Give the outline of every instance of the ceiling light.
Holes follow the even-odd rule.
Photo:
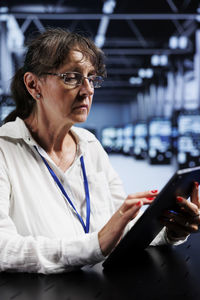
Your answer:
[[[24,41],[24,36],[20,29],[20,28],[14,16],[13,15],[9,15],[7,23],[8,32],[7,37],[7,41],[8,47],[12,53],[12,51],[16,51],[16,53],[19,49],[23,49]]]
[[[152,55],[151,58],[151,64],[154,66],[158,66],[160,62],[160,58],[159,55],[155,54],[156,55]]]
[[[109,0],[105,2],[104,1],[103,9],[102,9],[104,14],[112,14],[114,10],[116,3],[114,0]]]
[[[145,69],[139,69],[138,74],[141,78],[142,78],[146,77],[146,73]]]
[[[145,69],[141,68],[143,69],[139,69],[138,74],[141,78],[152,78],[153,76],[153,69],[149,68]]]
[[[172,36],[171,38],[170,36],[169,43],[169,47],[172,49],[176,49],[178,48],[183,49],[187,48],[188,40],[189,39],[185,36],[181,36],[177,37],[178,36]]]
[[[153,70],[151,68],[147,68],[149,69],[146,69],[146,77],[148,78],[152,78],[153,74]]]
[[[7,13],[8,11],[8,7],[2,7],[4,6],[0,7],[0,13]]]
[[[170,36],[169,43],[169,47],[172,49],[176,49],[178,46],[178,37],[174,36],[172,36],[171,38]]]
[[[187,48],[188,40],[186,36],[180,36],[179,39],[179,48],[183,49]]]
[[[105,36],[103,35],[97,35],[95,38],[95,43],[97,47],[101,48],[104,44],[105,40]]]
[[[168,63],[168,56],[163,54],[164,55],[160,55],[160,65],[162,66],[166,66]]]
[[[129,83],[132,85],[137,85],[138,83],[138,85],[142,83],[142,78],[138,77],[133,77],[133,76],[129,78]]]

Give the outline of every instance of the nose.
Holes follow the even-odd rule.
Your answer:
[[[80,86],[80,93],[83,94],[87,94],[88,96],[92,96],[94,93],[94,88],[92,87],[92,83],[90,83],[88,78],[86,77],[84,77],[82,81],[82,84]]]

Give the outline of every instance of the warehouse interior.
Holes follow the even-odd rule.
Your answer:
[[[93,39],[98,47],[104,51],[106,57],[107,77],[104,81],[102,88],[96,90],[91,111],[86,123],[81,125],[94,133],[101,142],[108,154],[114,167],[122,178],[127,193],[151,189],[161,189],[176,169],[199,166],[200,161],[200,3],[196,0],[157,0],[153,1],[143,0],[139,1],[99,0],[82,1],[78,0],[47,0],[43,1],[31,0],[26,1],[2,0],[0,4],[0,118],[2,123],[7,114],[15,108],[10,91],[10,82],[16,70],[21,66],[26,49],[26,45],[32,37],[50,27],[60,27],[81,33]]]

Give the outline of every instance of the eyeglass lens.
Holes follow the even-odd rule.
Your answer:
[[[74,85],[80,85],[82,84],[84,79],[88,79],[89,83],[90,83],[91,87],[96,88],[97,88],[101,87],[102,81],[103,83],[103,78],[100,76],[92,75],[88,77],[84,77],[82,74],[76,73],[67,73],[63,74],[63,79],[65,84]]]

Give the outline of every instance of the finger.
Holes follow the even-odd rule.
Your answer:
[[[194,217],[194,216],[198,216],[199,214],[199,210],[197,205],[192,202],[189,201],[183,198],[184,197],[177,196],[176,201],[177,199],[177,203],[182,211],[185,212],[186,212],[190,215]]]
[[[139,212],[140,208],[144,205],[151,204],[155,197],[154,196],[153,200],[149,200],[145,198],[137,199],[126,199],[126,200],[123,207],[120,210],[120,214],[123,215],[126,213],[126,217],[132,220],[133,219],[136,217]],[[135,209],[135,206],[137,206],[137,209]]]
[[[136,203],[136,201],[142,201],[144,205],[151,204],[152,202],[156,197],[152,197],[152,196],[150,197],[143,198],[139,198],[133,199],[135,198],[130,198],[126,197],[128,198],[125,200],[128,204],[129,202],[129,205],[132,205]]]
[[[175,223],[170,219],[171,220],[165,219],[162,218],[161,221],[162,224],[170,231],[174,233],[173,235],[177,237],[185,237],[189,235],[194,232],[196,231],[191,231],[191,229],[187,227],[184,227],[180,225]]]
[[[143,204],[144,203],[140,200],[136,199],[131,199],[133,200],[125,200],[124,204],[122,205],[118,211],[119,215],[119,216],[123,218],[123,220],[127,222],[127,221],[132,219],[135,214],[136,216],[142,206]]]
[[[165,211],[163,215],[163,216],[165,219],[167,221],[172,224],[172,223],[175,224],[179,225],[185,228],[186,232],[188,229],[190,232],[194,232],[199,230],[200,218],[188,217],[179,213],[178,213],[171,211]]]
[[[195,216],[192,216],[186,213],[180,212],[176,212],[172,210],[168,210],[163,213],[163,216],[168,218],[172,218],[177,222],[183,225],[187,222],[190,222],[191,224],[195,224],[199,226],[200,224],[200,217],[199,215]]]
[[[148,198],[143,198],[143,205],[148,205],[152,203],[156,197],[146,197]]]
[[[154,197],[137,198],[130,197],[133,196],[131,195],[129,195],[124,202],[124,203],[120,208],[118,211],[120,216],[125,216],[126,221],[127,219],[131,220],[132,219],[138,214],[139,210],[142,206],[143,205],[147,205],[153,203],[151,202],[155,199],[155,195]],[[146,192],[143,193],[137,193],[136,195],[140,194],[144,195],[144,193],[146,194]],[[157,193],[157,191],[152,191],[155,193]],[[149,191],[147,194],[148,195],[149,195]],[[134,197],[135,195],[135,194],[133,195]]]
[[[200,210],[200,204],[199,189],[199,184],[198,182],[194,182],[194,185],[191,196],[191,202],[197,205],[197,206]]]
[[[127,199],[132,199],[141,198],[152,197],[152,196],[154,197],[158,195],[158,190],[152,190],[148,191],[140,192],[137,193],[128,195]]]

